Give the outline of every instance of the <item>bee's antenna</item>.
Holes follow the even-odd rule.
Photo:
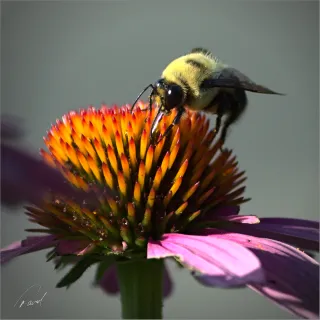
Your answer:
[[[153,92],[155,89],[153,85],[151,84],[150,84],[145,88],[144,88],[140,94],[138,96],[132,105],[130,112],[132,112],[136,104],[145,91],[147,91],[147,89],[151,87]]]

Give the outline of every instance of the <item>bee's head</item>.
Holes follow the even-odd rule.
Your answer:
[[[185,99],[185,94],[182,87],[179,85],[173,83],[169,83],[164,80],[166,79],[161,79],[156,82],[154,86],[154,90],[153,94],[157,103],[161,106],[164,110],[169,111],[180,106],[184,103]]]

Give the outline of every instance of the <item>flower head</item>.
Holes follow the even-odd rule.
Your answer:
[[[320,225],[316,222],[294,219],[259,219],[255,216],[239,216],[239,205],[250,199],[243,198],[245,175],[238,168],[236,158],[229,150],[219,152],[220,142],[215,140],[215,133],[209,129],[209,121],[204,115],[189,111],[171,133],[157,144],[151,139],[150,131],[156,109],[142,111],[148,106],[141,102],[132,115],[129,111],[129,106],[96,109],[92,107],[78,112],[70,112],[52,126],[44,140],[49,151],[41,150],[42,156],[49,165],[58,169],[73,186],[96,194],[97,202],[89,202],[85,198],[81,203],[71,197],[67,199],[53,193],[46,203],[40,207],[29,206],[26,211],[31,220],[45,228],[28,230],[34,232],[46,232],[52,235],[35,242],[35,237],[27,239],[30,245],[19,243],[2,251],[2,257],[4,261],[16,255],[53,246],[52,256],[72,254],[83,257],[75,271],[64,278],[58,286],[66,286],[78,279],[88,266],[98,262],[103,268],[100,279],[111,264],[109,257],[116,260],[157,259],[172,257],[192,271],[195,278],[203,284],[224,287],[235,287],[248,285],[301,316],[310,317],[318,312],[318,292],[314,285],[318,283],[318,263],[302,252],[279,241],[299,246],[304,249],[319,250],[318,230]],[[174,110],[159,122],[157,135],[162,135],[176,114]],[[307,292],[301,289],[307,286],[315,294],[306,301]],[[303,280],[296,280],[300,272],[304,273]],[[277,262],[276,270],[269,267]],[[286,280],[282,280],[286,269]]]
[[[45,139],[49,152],[40,150],[47,163],[59,169],[74,186],[87,190],[95,190],[100,203],[94,207],[69,201],[64,201],[57,197],[40,210],[28,206],[28,210],[34,221],[62,236],[67,232],[69,237],[82,237],[102,252],[116,251],[125,256],[141,252],[146,255],[146,246],[149,238],[158,239],[165,233],[183,233],[200,222],[205,223],[207,214],[212,221],[212,213],[218,208],[229,206],[236,206],[247,200],[242,197],[243,190],[244,172],[239,172],[235,157],[229,152],[219,153],[219,143],[211,144],[214,138],[214,133],[208,130],[210,122],[203,116],[190,112],[173,131],[171,136],[163,139],[157,146],[150,141],[150,127],[155,113],[143,112],[138,108],[134,114],[129,113],[127,107],[108,109],[104,107],[98,110],[90,108],[79,113],[71,112],[53,126]],[[174,110],[171,115],[164,118],[160,125],[160,135],[165,129],[170,124],[175,114]],[[113,190],[116,196],[105,196],[104,191],[105,186]]]

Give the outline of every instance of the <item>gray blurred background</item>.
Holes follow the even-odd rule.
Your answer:
[[[275,90],[286,93],[286,97],[249,94],[250,105],[241,121],[233,127],[227,143],[238,156],[241,169],[247,170],[248,179],[246,195],[253,199],[242,207],[242,213],[264,216],[279,216],[318,219],[319,210],[318,199],[319,112],[318,89],[319,52],[318,25],[318,2],[312,1],[180,1],[102,1],[98,2],[56,1],[2,2],[1,23],[1,112],[22,116],[27,133],[23,145],[35,152],[44,145],[42,138],[51,123],[68,111],[92,104],[98,107],[101,102],[122,104],[132,102],[143,87],[158,79],[163,68],[173,59],[189,51],[192,47],[202,46],[212,50],[223,61],[239,69],[254,80]],[[2,318],[79,318],[120,318],[120,305],[118,297],[107,297],[101,290],[90,287],[95,269],[88,270],[80,281],[67,290],[54,288],[64,273],[55,273],[52,263],[45,263],[45,251],[19,257],[2,270]],[[169,318],[274,318],[291,318],[289,314],[250,290],[226,290],[205,288],[196,283],[186,270],[180,270],[169,264],[176,284],[173,297],[164,303],[164,317]],[[1,247],[26,236],[24,229],[31,226],[20,209],[14,213],[2,208]],[[41,306],[20,309],[12,307],[21,294],[33,284],[41,284],[46,295]]]

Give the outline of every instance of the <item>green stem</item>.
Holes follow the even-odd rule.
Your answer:
[[[148,260],[133,260],[125,262],[118,262],[117,266],[118,275],[120,286],[122,309],[122,319],[162,319],[163,278],[163,260],[159,259],[150,259]]]

